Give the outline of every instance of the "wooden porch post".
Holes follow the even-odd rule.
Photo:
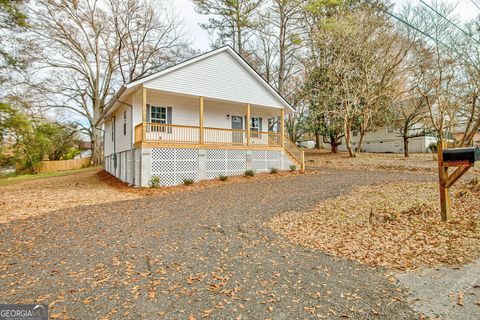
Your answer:
[[[247,140],[247,144],[249,147],[250,143],[250,123],[251,119],[250,108],[250,104],[247,104],[246,117],[246,124],[245,124]]]
[[[441,211],[441,215],[442,221],[447,221],[451,213],[450,194],[448,186],[447,188],[448,167],[444,167],[443,154],[443,150],[447,148],[447,144],[445,140],[438,142],[437,146],[438,160],[439,184],[440,197]]]
[[[146,88],[142,86],[142,142],[146,140],[146,122],[147,116],[146,114],[147,110],[147,92]]]
[[[202,96],[200,96],[199,107],[199,142],[200,144],[204,144],[204,97]]]
[[[284,110],[282,107],[281,111],[280,120],[281,138],[281,144],[283,148],[285,144],[285,136],[284,119]]]

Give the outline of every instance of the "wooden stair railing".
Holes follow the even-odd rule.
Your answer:
[[[305,170],[305,168],[304,151],[299,148],[293,141],[291,141],[287,135],[285,135],[284,144],[284,148],[286,152],[290,159],[297,163],[300,166],[301,170]]]

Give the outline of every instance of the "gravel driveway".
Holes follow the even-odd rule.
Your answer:
[[[65,209],[26,220],[20,220],[1,225],[0,262],[0,303],[16,303],[39,302],[50,304],[50,315],[59,318],[92,319],[157,319],[162,317],[180,319],[209,317],[216,319],[297,319],[302,318],[415,319],[419,316],[405,303],[404,292],[389,281],[381,269],[370,268],[316,251],[293,246],[264,227],[263,223],[276,214],[292,210],[308,209],[324,199],[344,193],[359,185],[411,179],[428,180],[428,175],[406,173],[337,171],[289,177],[284,179],[257,181],[190,192]]]

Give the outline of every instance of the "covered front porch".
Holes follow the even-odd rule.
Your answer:
[[[284,122],[279,120],[284,118],[284,107],[274,108],[215,99],[170,93],[143,87],[140,91],[141,95],[136,95],[134,101],[142,106],[142,113],[141,122],[135,126],[134,135],[134,147],[176,147],[180,145],[184,147],[208,147],[262,149],[282,149],[285,144]]]

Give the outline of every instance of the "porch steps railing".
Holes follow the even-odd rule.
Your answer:
[[[285,135],[284,140],[284,151],[285,149],[287,155],[292,162],[298,166],[301,170],[305,170],[305,162],[304,151],[299,148],[293,141],[291,141],[287,135]]]

